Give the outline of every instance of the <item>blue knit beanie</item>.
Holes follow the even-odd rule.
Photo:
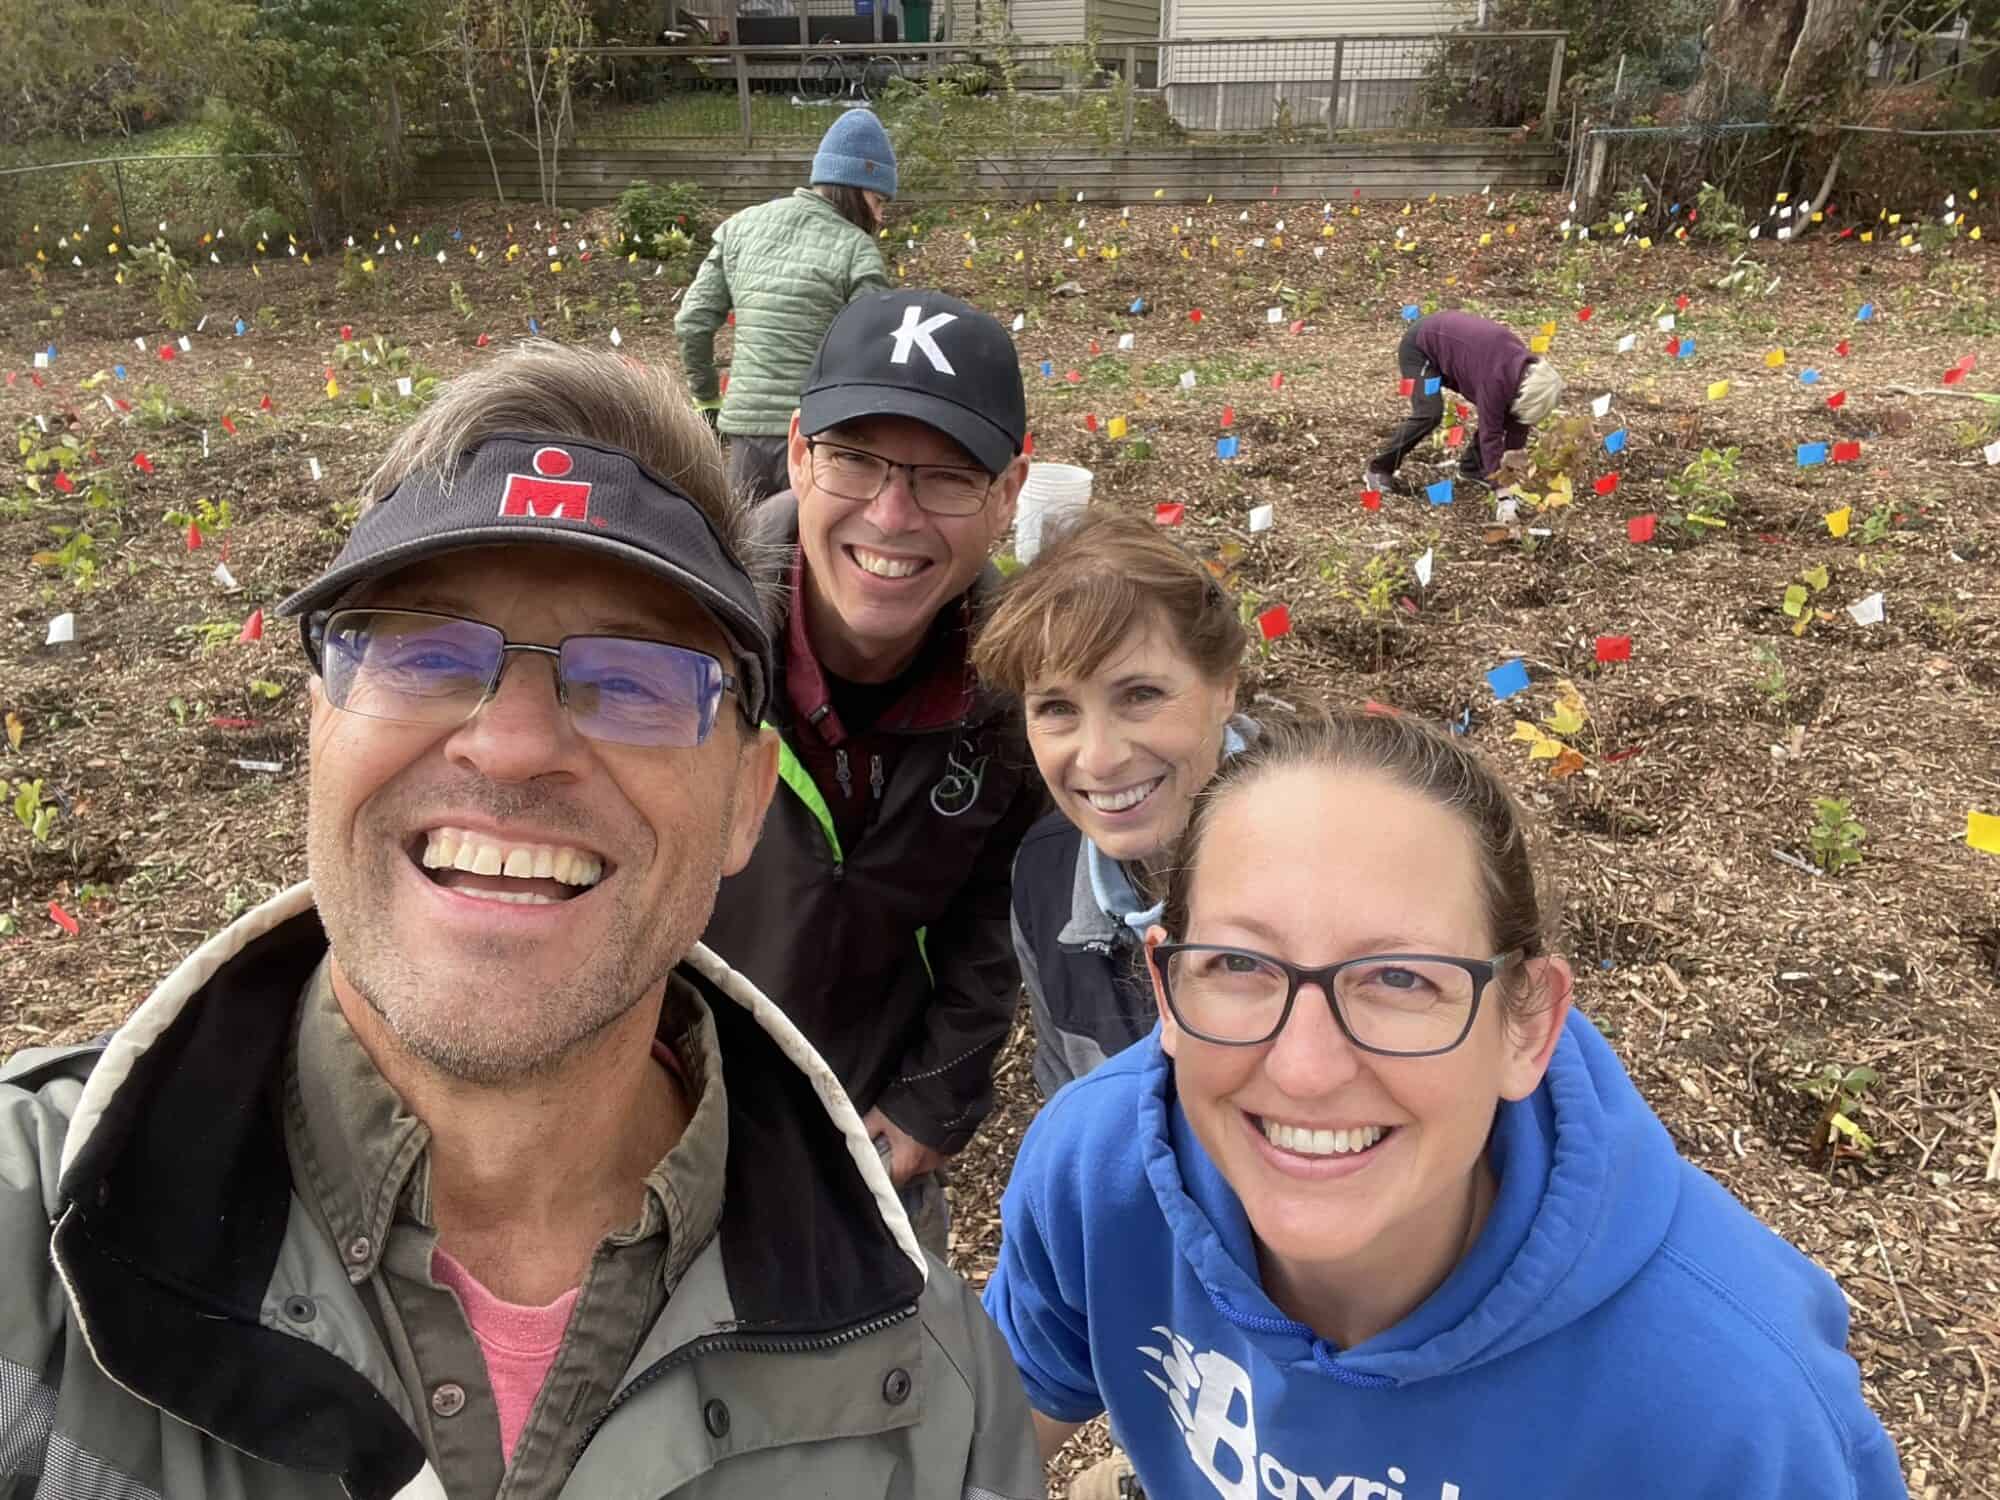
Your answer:
[[[810,185],[845,185],[870,190],[893,199],[897,190],[897,164],[891,140],[878,118],[866,108],[854,108],[841,115],[825,133],[812,162]]]

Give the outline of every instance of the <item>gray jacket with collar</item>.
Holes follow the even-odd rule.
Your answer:
[[[443,1500],[450,1488],[426,1455],[414,1407],[338,1254],[293,1189],[275,1099],[298,994],[326,942],[304,884],[254,910],[190,955],[105,1045],[24,1053],[0,1070],[0,1480],[0,1500],[249,1500],[253,1497]],[[561,1495],[703,1499],[800,1494],[987,1500],[1044,1493],[1023,1394],[1006,1348],[963,1283],[920,1252],[870,1141],[830,1072],[768,999],[700,947],[681,966],[712,1012],[730,1105],[726,1208],[720,1229],[692,1262],[604,1411],[576,1414],[574,1458]]]

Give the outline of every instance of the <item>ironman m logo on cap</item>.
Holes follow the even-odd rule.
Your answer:
[[[563,479],[575,467],[572,455],[560,448],[549,446],[537,450],[531,461],[536,474],[509,473],[499,513],[502,517],[558,519],[580,522],[589,520],[588,505],[591,483]]]

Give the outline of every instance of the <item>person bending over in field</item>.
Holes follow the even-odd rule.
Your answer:
[[[1507,452],[1525,448],[1531,430],[1553,411],[1563,392],[1562,377],[1548,361],[1532,354],[1511,329],[1469,313],[1448,310],[1422,318],[1408,327],[1398,351],[1399,372],[1409,391],[1411,414],[1399,424],[1385,448],[1369,461],[1364,476],[1365,488],[1408,496],[1414,490],[1396,474],[1407,457],[1439,424],[1444,412],[1443,390],[1450,389],[1474,403],[1477,417],[1476,443],[1467,443],[1459,465],[1459,477],[1491,485]]]
[[[1839,1287],[1677,1151],[1603,1037],[1571,1006],[1572,971],[1554,952],[1518,806],[1463,742],[1402,717],[1349,713],[1271,723],[1197,797],[1147,949],[1161,1029],[1062,1090],[1029,1126],[1003,1200],[1003,1247],[984,1299],[1015,1352],[1047,1453],[1102,1410],[1151,1497],[1326,1495],[1482,1500],[1486,1497],[1827,1497],[1897,1500],[1906,1494],[1893,1444],[1863,1399]]]
[[[312,669],[308,874],[195,951],[104,1044],[15,1057],[0,1083],[0,1493],[148,1500],[519,1496],[1041,1495],[1044,1485],[1017,1376],[966,1287],[922,1253],[859,1117],[824,1063],[771,1002],[698,942],[720,879],[750,858],[778,775],[777,738],[759,726],[774,682],[774,649],[716,444],[678,383],[616,358],[534,345],[460,378],[391,449],[347,544],[328,572],[289,600]]]

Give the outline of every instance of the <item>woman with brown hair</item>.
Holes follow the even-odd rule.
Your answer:
[[[1199,795],[1171,862],[1163,913],[1143,937],[1161,1028],[1050,1101],[1025,1134],[1003,1201],[1003,1248],[983,1300],[1020,1366],[1046,1457],[1081,1423],[1105,1411],[1137,1474],[1126,1494],[1496,1500],[1500,1497],[1828,1497],[1898,1500],[1906,1493],[1894,1445],[1863,1398],[1839,1286],[1679,1153],[1603,1036],[1573,1007],[1571,966],[1558,954],[1520,809],[1496,775],[1460,740],[1407,718],[1351,712],[1269,724]]]
[[[1169,854],[1194,798],[1225,757],[1255,737],[1255,724],[1234,715],[1238,663],[1247,638],[1235,610],[1201,564],[1155,526],[1099,509],[1047,540],[1035,561],[1010,580],[974,646],[973,664],[988,682],[1022,699],[1028,743],[1057,809],[1029,831],[1015,860],[1012,903],[1013,932],[1036,1029],[1035,1081],[1045,1096],[1151,1032],[1158,1016],[1139,961],[1139,937],[1158,917]]]
[[[754,501],[789,487],[788,446],[790,422],[810,367],[830,324],[843,307],[864,294],[891,289],[876,239],[897,188],[897,162],[889,136],[873,112],[854,108],[838,117],[824,135],[812,163],[809,186],[737,213],[722,224],[675,320],[687,382],[698,406],[729,445],[730,488]],[[714,337],[733,309],[737,320],[728,391],[722,393],[714,356]]]

